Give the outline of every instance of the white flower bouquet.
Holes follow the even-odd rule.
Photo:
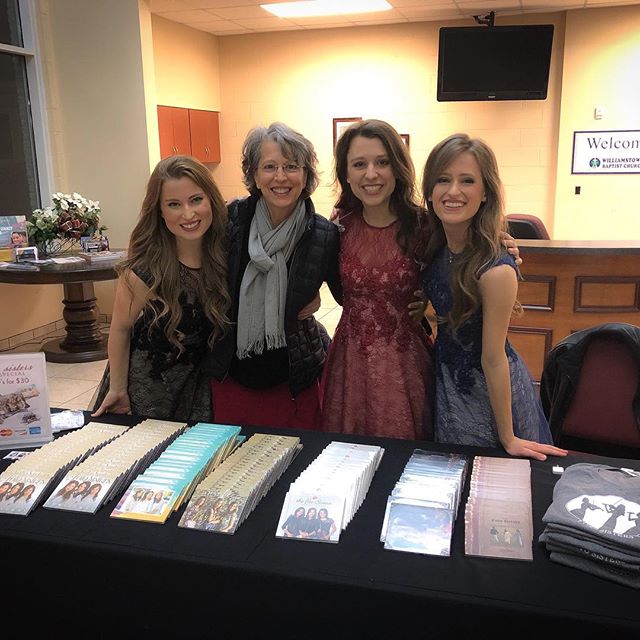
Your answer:
[[[84,236],[99,236],[107,228],[101,224],[100,215],[101,210],[99,202],[87,199],[75,192],[71,195],[59,192],[51,195],[52,206],[34,210],[30,218],[27,222],[27,231],[31,242],[41,246],[45,246],[55,241],[74,243]]]

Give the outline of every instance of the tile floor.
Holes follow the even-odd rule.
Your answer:
[[[93,405],[92,400],[103,374],[107,360],[87,363],[71,364],[47,363],[48,388],[51,407],[71,409],[86,409]],[[314,315],[325,326],[330,336],[333,336],[341,314],[341,308],[334,300],[327,286],[323,285],[320,292],[321,296],[321,309]],[[35,339],[8,351],[13,352],[29,352],[38,351],[43,343],[64,333],[63,329]]]

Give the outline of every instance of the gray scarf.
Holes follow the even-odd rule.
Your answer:
[[[237,358],[243,359],[255,354],[263,354],[266,338],[266,349],[271,350],[286,346],[286,339],[284,327],[287,285],[287,263],[304,231],[305,215],[305,202],[300,200],[291,215],[273,229],[266,203],[262,197],[257,202],[255,214],[250,227],[248,249],[250,259],[241,281],[238,316],[237,347]]]

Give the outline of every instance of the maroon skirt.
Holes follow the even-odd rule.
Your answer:
[[[293,398],[287,382],[268,389],[249,389],[228,377],[222,382],[212,379],[212,409],[215,422],[221,424],[229,424],[301,429],[320,430],[321,420],[319,389],[319,381]]]

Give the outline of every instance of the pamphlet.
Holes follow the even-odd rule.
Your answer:
[[[12,216],[0,216],[0,248],[11,248],[27,246],[28,242],[26,226],[26,216],[22,215],[14,215]]]

